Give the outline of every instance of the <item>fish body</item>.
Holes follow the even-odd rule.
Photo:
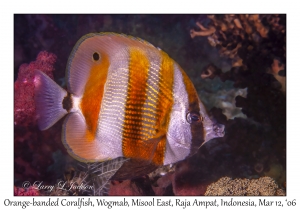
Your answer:
[[[88,162],[103,161],[120,157],[124,157],[157,165],[164,165],[178,162],[195,153],[203,143],[215,137],[224,136],[224,127],[217,125],[210,120],[202,104],[192,83],[181,67],[164,52],[143,40],[124,35],[109,33],[93,33],[84,36],[77,42],[69,57],[66,70],[67,91],[63,89],[40,71],[36,71],[35,84],[35,97],[38,120],[38,124],[41,130],[47,129],[67,114],[63,124],[62,135],[62,140],[69,154],[80,161]]]

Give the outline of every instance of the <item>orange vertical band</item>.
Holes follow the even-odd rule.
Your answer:
[[[101,59],[92,66],[89,77],[87,81],[82,99],[80,104],[81,110],[85,118],[88,130],[87,129],[86,137],[88,141],[94,140],[97,128],[98,121],[101,104],[104,92],[104,87],[107,77],[109,65],[109,60],[108,56],[103,53],[101,55]],[[92,60],[92,55],[91,58]]]
[[[146,87],[149,68],[150,64],[148,59],[143,51],[134,48],[130,49],[129,60],[129,75],[127,96],[125,108],[125,116],[123,128],[123,136],[122,145],[123,155],[126,157],[148,160],[150,155],[149,148],[150,144],[145,143],[147,140],[143,134],[143,109],[146,99]]]

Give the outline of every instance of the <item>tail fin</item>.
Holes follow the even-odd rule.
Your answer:
[[[46,130],[54,124],[65,115],[68,113],[63,107],[62,102],[65,96],[67,96],[67,92],[57,84],[50,78],[47,75],[40,71],[35,71],[35,77],[34,81],[35,87],[35,98],[36,110],[38,121],[38,125],[41,130]]]

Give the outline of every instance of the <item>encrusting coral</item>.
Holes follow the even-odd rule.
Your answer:
[[[51,78],[53,79],[53,73],[54,68],[53,66],[56,61],[56,55],[49,53],[45,51],[41,51],[37,56],[36,61],[34,61],[29,64],[22,64],[19,69],[18,77],[14,84],[14,121],[15,125],[19,125],[26,126],[31,124],[35,124],[35,114],[34,91],[34,71],[39,70],[43,72]]]
[[[272,178],[268,177],[261,177],[258,179],[239,179],[241,178],[234,179],[227,177],[223,177],[218,180],[218,181],[213,183],[208,186],[206,191],[205,194],[207,196],[260,196],[273,196],[275,195],[284,196],[286,195],[284,190],[280,189],[276,183]]]
[[[39,196],[40,194],[39,190],[38,190],[31,186],[28,188],[27,189],[21,188],[14,186],[14,196]]]

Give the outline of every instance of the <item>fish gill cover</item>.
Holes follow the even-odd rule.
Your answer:
[[[256,190],[259,195],[284,195],[286,188],[286,32],[286,15],[282,14],[254,15],[82,15],[28,15],[14,15],[14,73],[15,77],[14,92],[14,191],[15,195],[199,195],[230,195],[223,193],[237,182],[248,186],[247,190],[236,189],[231,195],[249,195],[260,186],[267,186],[271,188]],[[65,70],[68,57],[77,40],[85,34],[106,31],[127,34],[147,41],[163,50],[183,68],[191,79],[200,98],[215,121],[225,125],[225,136],[212,140],[199,149],[195,155],[178,163],[161,167],[147,175],[140,177],[121,181],[109,179],[126,160],[119,158],[109,162],[89,164],[79,163],[69,156],[61,141],[62,120],[46,131],[41,131],[37,128],[33,98],[33,70],[40,69],[65,89]],[[56,186],[53,190],[30,187],[23,190],[22,185],[26,180],[32,184],[41,179],[43,183],[36,183],[36,186]],[[64,183],[67,188],[72,183],[87,187],[63,192],[57,188],[59,183]]]

